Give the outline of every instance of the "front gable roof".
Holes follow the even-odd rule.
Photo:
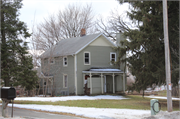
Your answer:
[[[64,39],[59,42],[54,46],[43,53],[40,57],[43,58],[53,57],[64,56],[77,54],[85,48],[99,37],[101,36],[105,37],[105,39],[111,43],[115,48],[116,46],[116,45],[102,33],[97,33],[99,34],[88,35],[80,37],[71,38],[67,39]]]

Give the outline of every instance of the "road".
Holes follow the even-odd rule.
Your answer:
[[[55,114],[43,112],[34,111],[30,110],[23,109],[13,108],[13,117],[15,118],[22,117],[20,118],[31,119],[83,119],[85,118],[71,116],[65,115]],[[8,117],[11,117],[12,108],[11,107],[7,107]],[[0,117],[2,117],[2,108],[0,105]]]

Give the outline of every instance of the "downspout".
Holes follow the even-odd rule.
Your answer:
[[[122,47],[124,46],[121,46],[120,41],[122,41],[126,39],[123,35],[123,34],[120,30],[120,32],[116,34],[116,41],[117,47]],[[125,93],[125,86],[126,72],[126,62],[124,63],[124,67],[123,80],[123,93]],[[121,70],[121,63],[119,67]],[[118,59],[121,60],[121,59],[122,58]],[[126,55],[125,56],[126,58]],[[122,65],[123,65],[123,64],[122,63]]]
[[[75,95],[77,95],[77,55],[76,54],[72,55],[74,56],[74,72],[75,86]]]

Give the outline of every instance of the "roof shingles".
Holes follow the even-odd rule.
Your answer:
[[[53,47],[44,52],[40,57],[42,58],[55,57],[62,56],[73,55],[79,53],[79,51],[80,51],[96,39],[103,34],[101,33],[97,33],[99,34],[88,35],[80,37],[71,38],[67,39],[64,39],[59,42]]]

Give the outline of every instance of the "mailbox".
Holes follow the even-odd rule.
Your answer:
[[[1,90],[1,98],[8,99],[10,100],[16,98],[16,92],[15,88],[11,87],[2,87]]]

